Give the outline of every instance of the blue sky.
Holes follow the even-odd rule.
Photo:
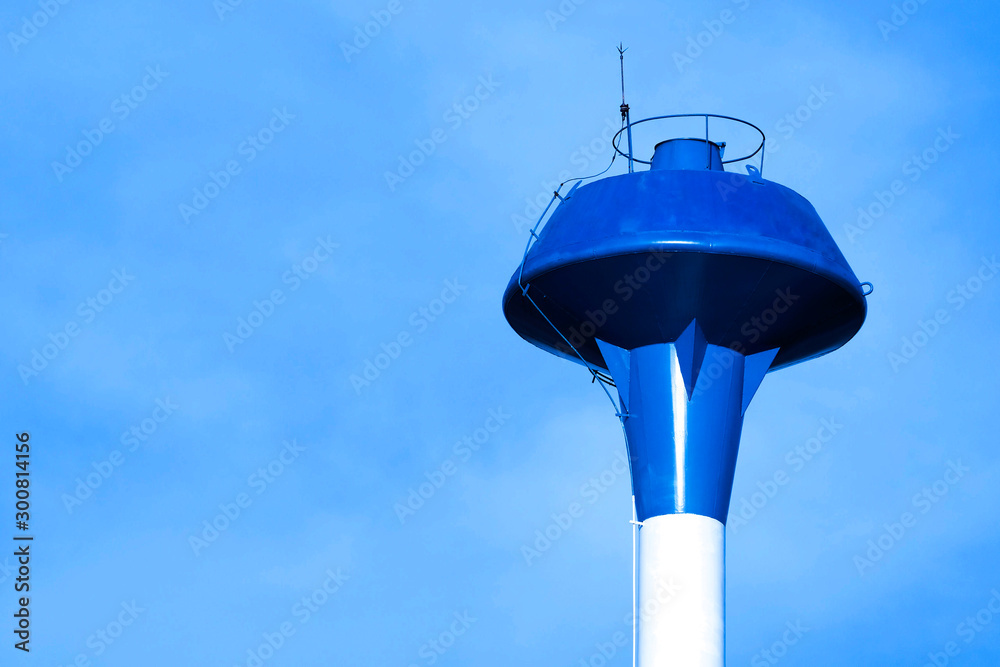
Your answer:
[[[998,542],[999,462],[996,445],[998,281],[991,279],[1000,239],[997,229],[997,11],[986,3],[892,2],[464,2],[148,2],[130,6],[19,1],[4,6],[0,181],[4,195],[0,269],[7,326],[1,328],[8,485],[12,484],[14,432],[30,430],[33,448],[33,633],[30,657],[3,646],[3,665],[420,665],[599,664],[631,607],[629,480],[610,473],[625,444],[606,398],[581,369],[523,343],[503,321],[499,298],[527,240],[521,219],[554,180],[601,170],[610,156],[602,136],[620,104],[616,43],[624,40],[632,117],[704,111],[746,118],[770,136],[764,174],[812,201],[859,276],[875,284],[864,329],[836,354],[768,376],[747,415],[733,496],[733,512],[762,488],[775,491],[744,524],[728,526],[728,664],[925,664],[996,665],[1000,659]],[[522,550],[574,501],[586,511],[530,564]],[[0,608],[14,613],[13,581],[1,556]],[[637,132],[637,152],[687,128]],[[422,486],[429,497],[411,516],[396,507]],[[629,665],[630,649],[617,646],[608,664]]]

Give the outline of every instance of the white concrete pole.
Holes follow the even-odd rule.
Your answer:
[[[639,606],[638,667],[724,667],[725,601],[724,525],[716,519],[693,514],[666,514],[645,519],[639,531],[639,551],[638,602]]]

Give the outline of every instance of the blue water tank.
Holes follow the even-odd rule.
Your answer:
[[[525,339],[548,351],[579,362],[576,352],[596,367],[607,369],[597,338],[624,349],[675,341],[693,320],[697,322],[708,343],[749,354],[778,348],[772,369],[821,355],[844,345],[860,328],[867,312],[863,288],[810,202],[790,189],[753,173],[744,175],[723,170],[720,146],[705,139],[676,139],[657,144],[649,170],[605,178],[579,187],[555,209],[525,258],[522,271],[515,272],[503,296],[503,311],[512,328]],[[526,296],[532,297],[559,331],[546,321]],[[567,345],[560,333],[570,339],[577,352]]]
[[[640,665],[678,664],[719,667],[725,664],[725,535],[744,417],[753,396],[769,371],[830,352],[856,335],[866,317],[866,293],[810,202],[788,188],[762,178],[758,169],[748,167],[748,176],[724,171],[724,144],[709,141],[708,114],[705,139],[681,138],[657,143],[647,171],[633,172],[634,157],[629,154],[629,172],[576,187],[559,203],[511,279],[503,296],[504,316],[519,335],[542,349],[587,365],[601,382],[614,385],[628,452],[636,518],[636,609],[664,609],[656,614],[637,613],[636,655]],[[661,608],[658,585],[679,582],[681,593]]]

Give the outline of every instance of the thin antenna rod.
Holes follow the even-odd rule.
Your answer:
[[[623,44],[621,42],[618,49],[620,55],[621,71],[622,106],[626,106],[625,93],[624,70],[624,52],[627,51],[627,48],[623,48]]]
[[[622,96],[622,103],[620,109],[623,121],[626,125],[628,142],[628,169],[629,173],[634,173],[633,160],[632,136],[630,119],[629,106],[626,102],[625,95],[624,62],[624,54],[627,48],[623,47],[623,43],[620,43],[618,49],[620,57],[621,80]]]

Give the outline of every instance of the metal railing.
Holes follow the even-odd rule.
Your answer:
[[[696,118],[703,117],[705,121],[705,134],[706,148],[709,158],[707,163],[711,166],[711,144],[709,128],[709,118],[715,118],[735,122],[749,127],[756,131],[761,137],[760,143],[754,151],[742,157],[721,161],[725,164],[747,161],[760,153],[760,161],[759,172],[763,173],[764,150],[766,141],[766,137],[763,131],[753,124],[738,118],[714,114],[673,114],[650,117],[632,123],[629,119],[622,128],[612,139],[612,145],[617,154],[629,159],[629,172],[633,172],[633,162],[637,162],[642,164],[651,165],[651,161],[635,158],[632,151],[631,128],[640,124],[655,121],[682,118]],[[629,147],[628,153],[622,151],[619,147],[619,139],[624,132],[627,132]]]

